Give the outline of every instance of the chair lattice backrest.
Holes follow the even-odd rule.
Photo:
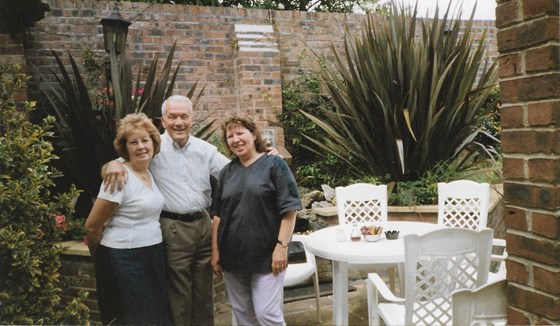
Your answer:
[[[457,228],[449,228],[431,232],[423,236],[413,235],[405,236],[405,289],[405,324],[452,324],[452,309],[451,294],[456,290],[465,288],[470,289],[478,287],[487,281],[490,258],[493,231],[489,229],[479,231]]]
[[[336,200],[338,211],[339,225],[351,224],[355,222],[358,224],[365,224],[375,222],[383,222],[387,221],[387,185],[377,185],[363,183],[359,183],[343,187],[338,187],[335,189],[336,195]]]
[[[467,180],[459,180],[448,183],[438,183],[438,224],[453,227],[458,227],[471,229],[475,230],[486,227],[488,214],[490,186],[486,183],[479,183]]]

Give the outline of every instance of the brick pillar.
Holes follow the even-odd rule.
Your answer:
[[[290,154],[284,151],[284,136],[282,128],[267,125],[267,121],[277,122],[277,115],[282,109],[281,66],[280,54],[272,25],[258,25],[236,24],[235,29],[237,44],[234,56],[235,84],[238,94],[238,106],[244,114],[254,117],[259,124],[259,129],[272,128],[275,138],[274,144],[285,157]]]
[[[537,324],[560,324],[560,188],[560,73],[559,0],[497,0],[496,20],[499,55],[499,71],[501,95],[504,104],[502,110],[502,143],[504,151],[503,164],[506,232],[507,248],[509,255],[507,262],[508,296],[508,324],[522,325]]]

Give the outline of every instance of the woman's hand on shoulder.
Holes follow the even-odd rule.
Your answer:
[[[280,155],[278,150],[276,149],[278,148],[272,147],[268,147],[266,148],[266,152],[268,155],[279,156],[281,159],[282,157],[282,155]]]

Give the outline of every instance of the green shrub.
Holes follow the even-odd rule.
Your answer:
[[[50,162],[57,158],[53,154],[53,147],[46,139],[52,136],[51,130],[55,118],[47,117],[40,126],[30,123],[25,117],[34,109],[35,103],[29,101],[22,109],[17,109],[12,94],[24,86],[27,77],[19,73],[19,67],[8,68],[0,65],[0,242],[0,324],[88,324],[89,310],[82,302],[86,294],[81,293],[79,297],[64,301],[61,294],[72,280],[66,279],[59,273],[62,249],[57,244],[62,233],[57,228],[55,217],[61,214],[69,214],[72,209],[72,199],[78,194],[74,187],[69,192],[56,195],[51,194],[54,178],[60,176],[59,172],[49,166]]]
[[[318,138],[323,132],[316,123],[307,118],[300,110],[320,115],[320,109],[333,105],[322,93],[320,76],[311,72],[307,72],[300,67],[296,78],[283,85],[282,96],[283,107],[282,112],[279,116],[280,125],[284,130],[287,150],[292,154],[292,168],[298,180],[298,184],[304,187],[318,188],[323,184],[334,186],[342,184],[347,181],[346,164],[334,155],[327,153],[324,156],[308,149],[312,144],[304,135],[311,135]]]
[[[382,177],[370,176],[351,180],[350,184],[361,182],[376,184],[387,184],[389,193],[388,202],[389,206],[407,206],[411,207],[417,205],[437,205],[438,198],[437,185],[440,182],[449,182],[461,179],[466,179],[478,182],[485,182],[491,184],[501,183],[503,180],[500,169],[495,168],[496,163],[489,164],[486,169],[481,163],[472,170],[461,170],[457,168],[457,163],[440,162],[416,180],[393,182],[388,174]]]

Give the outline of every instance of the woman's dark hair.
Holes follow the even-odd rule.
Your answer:
[[[234,155],[227,143],[227,132],[230,128],[239,126],[245,128],[251,132],[256,138],[254,143],[256,151],[260,153],[266,152],[266,144],[263,139],[260,131],[257,127],[255,122],[248,118],[243,117],[239,116],[234,116],[226,119],[221,125],[222,137],[222,141],[230,155]]]

